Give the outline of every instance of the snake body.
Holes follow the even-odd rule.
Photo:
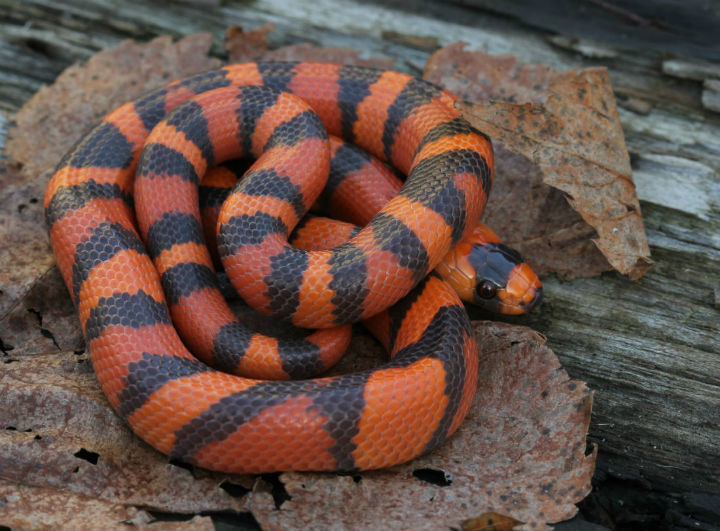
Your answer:
[[[94,370],[112,406],[141,438],[169,456],[209,469],[235,473],[253,473],[286,470],[360,470],[388,467],[433,449],[457,429],[469,409],[476,387],[478,360],[473,331],[457,293],[431,272],[456,243],[473,231],[490,189],[493,164],[491,142],[457,114],[453,94],[405,74],[360,67],[315,63],[245,63],[179,81],[111,112],[63,158],[48,186],[44,205],[51,241],[64,280],[77,307]],[[287,243],[287,237],[324,188],[329,160],[328,133],[351,141],[409,176],[400,191],[367,225],[343,245],[324,251],[297,250]],[[218,236],[224,267],[247,302],[266,315],[321,329],[291,345],[247,330],[217,305],[212,260],[204,247],[198,207],[190,200],[205,169],[224,160],[243,155],[260,156],[219,213]],[[291,381],[269,381],[261,368],[268,365],[282,377],[306,377],[330,364],[325,329],[362,320],[390,351],[390,361],[375,369],[340,376]],[[174,326],[198,331],[202,363],[189,352]],[[193,307],[211,324],[199,327]],[[207,364],[236,372],[227,375]]]

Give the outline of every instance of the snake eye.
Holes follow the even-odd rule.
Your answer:
[[[496,295],[497,291],[497,286],[488,280],[485,280],[478,284],[476,288],[476,292],[478,296],[484,299],[491,299]]]

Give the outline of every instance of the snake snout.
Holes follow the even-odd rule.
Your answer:
[[[509,274],[506,286],[504,289],[498,291],[498,297],[500,301],[499,313],[515,315],[526,313],[535,307],[542,297],[542,286],[540,281],[534,272],[526,263],[522,262],[514,267]]]

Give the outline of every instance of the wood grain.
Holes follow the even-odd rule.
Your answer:
[[[531,22],[520,12],[493,13],[481,1],[442,7],[425,1],[395,5],[323,0],[311,4],[296,0],[262,0],[247,2],[153,4],[139,1],[52,0],[0,1],[0,108],[12,114],[43,84],[49,84],[66,67],[126,38],[145,40],[164,33],[178,37],[205,30],[214,35],[213,51],[220,56],[225,28],[235,23],[250,29],[272,21],[277,29],[268,36],[272,47],[308,41],[319,45],[353,47],[366,56],[384,55],[396,58],[396,68],[418,75],[434,46],[465,39],[470,48],[515,55],[524,63],[545,63],[559,70],[589,65],[607,65],[618,102],[655,267],[637,283],[616,274],[564,282],[552,277],[544,279],[546,298],[538,313],[513,321],[527,324],[544,333],[571,376],[586,381],[596,393],[590,437],[600,445],[600,468],[604,473],[672,491],[700,491],[720,495],[720,346],[720,310],[716,301],[720,278],[720,117],[712,108],[712,92],[717,85],[719,50],[701,34],[695,40],[679,30],[673,34],[685,45],[648,41],[645,27],[630,39],[614,40],[610,21],[597,30],[570,16],[559,26],[540,18]],[[683,54],[670,64],[666,52]],[[526,7],[544,2],[522,2]]]

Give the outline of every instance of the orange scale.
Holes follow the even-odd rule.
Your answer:
[[[133,144],[133,151],[138,152],[149,132],[146,128],[140,116],[135,110],[133,102],[129,102],[114,110],[103,118],[103,122],[114,124],[129,143]]]
[[[408,310],[400,328],[396,334],[396,341],[393,347],[393,354],[406,346],[414,343],[420,339],[440,308],[454,306],[462,306],[462,302],[456,293],[451,289],[447,283],[436,277],[429,278],[421,295]]]
[[[366,260],[368,293],[364,301],[362,319],[367,318],[396,302],[403,296],[409,292],[416,283],[414,272],[409,269],[400,267],[397,262],[397,257],[391,252],[377,250],[367,256]]]
[[[269,379],[276,380],[286,380],[290,379],[288,375],[284,370],[282,366],[282,360],[279,354],[278,347],[278,341],[275,337],[266,336],[258,333],[253,335],[243,357],[242,356],[235,372],[251,378]]]
[[[194,96],[196,92],[185,86],[178,85],[170,85],[167,89],[167,93],[165,97],[165,105],[164,107],[166,115],[176,107]]]
[[[316,344],[320,349],[320,358],[322,365],[321,373],[336,364],[347,350],[350,344],[352,336],[352,325],[345,325],[337,328],[325,329],[318,330],[305,339]]]
[[[475,175],[464,173],[454,175],[454,183],[456,187],[464,193],[466,198],[465,203],[466,207],[465,220],[465,228],[463,234],[463,238],[467,238],[475,229],[479,218],[483,211],[487,198],[486,194]]]
[[[263,242],[257,245],[245,245],[235,255],[223,257],[223,266],[234,287],[247,303],[259,310],[270,302],[264,294],[267,288],[263,279],[272,272],[272,257],[282,253],[287,243],[277,235],[273,234],[266,237]]]
[[[137,179],[135,186],[135,207],[141,231],[145,236],[153,223],[161,219],[167,212],[191,214],[196,217],[197,211],[198,192],[196,184],[186,181],[175,175],[148,175]]]
[[[279,175],[288,177],[292,183],[299,187],[303,196],[305,207],[309,208],[314,198],[318,196],[326,184],[330,166],[330,156],[327,141],[323,139],[307,138],[291,147],[285,146],[277,146],[266,152],[262,159],[263,163],[266,155],[272,155],[272,166],[264,162],[264,166],[274,168]]]
[[[358,426],[358,435],[352,439],[357,448],[352,452],[356,466],[362,469],[380,468],[389,464],[407,461],[418,455],[423,451],[442,418],[449,399],[444,393],[445,375],[441,360],[424,358],[405,368],[382,369],[373,372],[365,386],[364,399],[366,404]]]
[[[217,221],[220,211],[220,207],[209,208],[207,207],[200,212],[203,231],[203,235],[206,243],[205,247],[207,250],[212,261],[213,267],[218,268],[222,267],[217,247]]]
[[[67,213],[53,224],[49,231],[51,243],[55,251],[56,259],[60,271],[70,292],[72,293],[72,268],[75,263],[75,257],[77,245],[88,239],[100,224],[108,222],[108,217],[112,216],[113,222],[119,224],[134,233],[135,229],[131,220],[128,215],[129,211],[126,204],[121,199],[94,199],[86,203],[83,207]]]
[[[384,126],[388,116],[387,111],[408,83],[412,78],[407,75],[389,71],[384,71],[377,82],[369,87],[369,94],[357,106],[356,111],[358,119],[353,125],[353,130],[357,143],[380,159],[385,160],[383,138]]]
[[[329,140],[330,152],[331,158],[335,156],[339,149],[344,145],[345,141],[337,135],[333,134],[329,134]]]
[[[195,291],[183,297],[175,304],[170,307],[173,322],[182,335],[185,342],[190,350],[197,358],[209,363],[213,362],[213,347],[215,338],[222,327],[235,321],[235,316],[228,307],[220,291],[211,287],[206,287]]]
[[[462,239],[458,244],[449,251],[440,263],[436,266],[435,270],[445,281],[449,283],[462,300],[469,301],[473,300],[475,288],[477,283],[475,268],[471,265],[467,257],[472,251],[472,243],[466,239]]]
[[[479,153],[489,162],[487,156],[492,153],[491,143],[474,133],[458,134],[448,137],[442,137],[436,140],[424,144],[415,157],[414,161],[415,165],[419,161],[447,152],[456,150],[463,143],[465,139],[471,141],[473,146],[479,148]]]
[[[402,222],[414,232],[425,248],[430,261],[430,269],[435,266],[449,250],[451,242],[452,228],[441,214],[419,202],[410,199],[400,193],[383,209],[384,213],[391,215]]]
[[[201,467],[233,473],[255,473],[276,471],[333,469],[337,466],[335,458],[331,455],[330,450],[336,442],[323,427],[329,419],[314,408],[312,398],[300,396],[291,398],[280,404],[268,407],[255,417],[239,426],[237,430],[221,441],[210,443],[193,456],[193,462]]]
[[[372,159],[359,170],[349,173],[346,177],[333,192],[330,213],[334,217],[339,217],[361,226],[366,224],[395,196],[402,186],[402,182],[393,174],[389,168],[376,159]]]
[[[308,253],[308,264],[301,281],[298,306],[293,317],[293,322],[296,326],[305,327],[314,327],[319,315],[330,314],[336,308],[331,299],[336,295],[331,289],[325,289],[334,278],[330,272],[331,266],[327,260],[332,256],[330,252],[319,252]]]
[[[417,108],[400,123],[393,137],[392,156],[392,164],[405,174],[409,171],[416,151],[424,136],[433,128],[449,121],[456,117],[457,111],[442,104],[442,98],[435,98],[428,103]]]
[[[342,114],[338,104],[339,84],[339,72],[342,66],[328,63],[299,63],[296,68],[296,73],[288,85],[288,89],[303,100],[309,102],[314,110],[320,116],[328,130],[335,134],[339,134],[342,130]]]
[[[261,154],[268,140],[279,126],[309,109],[308,105],[296,97],[286,92],[282,92],[278,97],[275,103],[272,107],[266,109],[262,116],[257,120],[252,137],[252,154],[257,157]]]
[[[196,242],[177,243],[169,249],[164,249],[160,254],[155,257],[154,262],[158,272],[161,275],[170,268],[176,265],[189,262],[203,265],[213,270],[213,263],[211,257],[207,249],[206,245]]]
[[[97,264],[90,272],[80,289],[77,303],[80,322],[84,328],[87,320],[92,309],[96,307],[100,298],[109,297],[118,293],[124,293],[135,294],[141,290],[157,301],[163,301],[164,297],[157,272],[147,255],[141,254],[134,250],[122,250],[109,259]]]
[[[66,166],[56,171],[46,189],[44,197],[44,207],[48,206],[52,198],[57,192],[59,188],[72,186],[86,182],[93,181],[99,184],[117,184],[121,190],[128,192],[132,192],[134,176],[134,168],[123,168],[125,169],[93,167],[78,168]]]
[[[477,343],[474,334],[470,336],[463,334],[464,342],[463,352],[465,363],[465,375],[463,385],[463,392],[460,403],[448,430],[448,436],[454,433],[462,423],[472,405],[478,383],[478,367],[479,363]]]
[[[473,228],[471,232],[466,239],[470,243],[475,244],[498,243],[501,241],[499,237],[492,228],[485,224],[478,222]]]
[[[352,233],[355,229],[354,225],[328,218],[309,218],[300,229],[297,229],[292,240],[292,245],[297,248],[309,251],[317,251],[330,249],[347,241],[351,238]]]
[[[383,311],[367,319],[363,320],[363,326],[365,326],[377,340],[381,342],[387,353],[390,349],[390,317],[388,311]]]
[[[201,183],[204,186],[224,188],[232,188],[237,183],[238,178],[234,172],[224,166],[213,166],[203,177]]]
[[[201,94],[193,99],[203,110],[203,115],[206,121],[209,141],[213,151],[214,158],[216,163],[246,155],[243,150],[240,140],[241,130],[239,120],[235,119],[241,106],[240,93],[238,87],[226,87]]]
[[[141,360],[146,352],[157,354],[175,355],[191,358],[171,324],[160,324],[135,329],[129,327],[113,326],[105,328],[99,336],[91,341],[89,345],[90,358],[99,382],[114,408],[118,406],[119,400],[119,394],[124,390],[126,383],[127,368],[129,364]]]
[[[289,228],[294,227],[299,221],[297,213],[292,205],[286,201],[272,196],[263,196],[249,195],[239,191],[230,194],[225,201],[218,217],[218,229],[222,224],[226,224],[231,218],[246,215],[251,216],[261,213],[265,213],[275,217],[280,217],[285,225]]]
[[[195,142],[189,140],[183,132],[178,130],[175,126],[166,121],[161,121],[152,131],[145,142],[146,146],[153,144],[159,144],[170,148],[183,154],[185,158],[193,167],[197,175],[203,175],[207,169],[207,162],[203,156],[202,152]]]
[[[232,85],[263,85],[263,80],[256,63],[241,63],[226,66],[222,69],[226,72],[226,76]]]
[[[371,225],[367,225],[357,234],[351,239],[352,244],[366,254],[370,254],[377,250],[377,243],[372,226]]]
[[[256,383],[252,380],[234,377],[214,371],[204,372],[170,381],[150,395],[149,399],[127,419],[134,431],[141,433],[146,441],[164,453],[170,453],[176,441],[175,433],[187,423],[224,397],[231,394],[247,390]]]

